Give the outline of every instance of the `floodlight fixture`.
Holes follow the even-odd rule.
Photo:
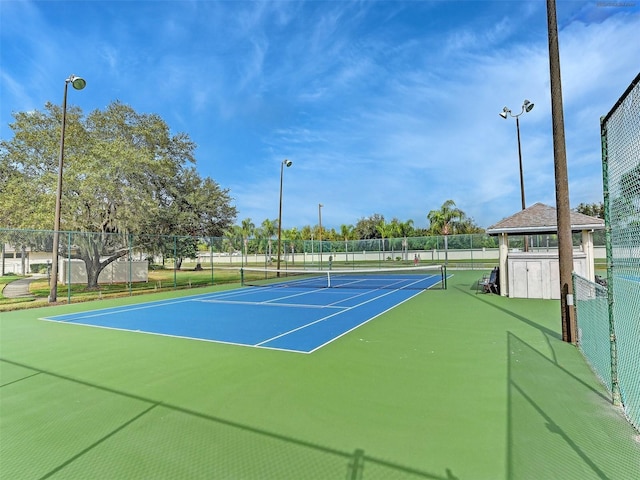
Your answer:
[[[529,112],[534,108],[534,104],[530,102],[531,101],[525,99],[523,105],[523,109],[525,112]]]
[[[75,75],[71,75],[66,81],[67,83],[71,83],[74,89],[79,90],[80,90],[84,89],[86,85],[86,81],[82,78],[78,76]]]

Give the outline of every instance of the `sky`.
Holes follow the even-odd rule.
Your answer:
[[[323,227],[337,229],[376,214],[428,228],[427,214],[450,199],[483,229],[521,210],[521,198],[516,120],[498,116],[505,105],[517,116],[526,98],[536,105],[519,117],[526,204],[555,204],[555,188],[546,2],[542,0],[503,1],[476,0],[456,1],[166,1],[56,1],[0,0],[0,139],[11,139],[12,113],[44,109],[45,102],[62,103],[65,79],[74,73],[88,82],[84,91],[69,89],[68,104],[80,107],[86,114],[118,100],[141,113],[160,114],[174,133],[187,133],[196,144],[196,168],[202,177],[210,177],[229,192],[238,211],[237,224],[249,217],[255,225],[278,218],[281,168],[283,172],[282,228],[318,225],[320,210]],[[640,0],[595,2],[556,0],[568,171],[571,206],[602,202],[602,174],[599,118],[610,110],[640,70]],[[283,159],[292,160],[292,167],[282,169]]]

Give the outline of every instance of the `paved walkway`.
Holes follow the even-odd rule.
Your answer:
[[[31,282],[43,278],[40,276],[35,276],[31,277],[22,278],[13,282],[7,284],[2,291],[2,295],[6,298],[32,297],[33,295],[30,293],[29,286]]]

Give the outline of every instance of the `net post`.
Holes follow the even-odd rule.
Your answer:
[[[441,268],[442,281],[443,289],[447,289],[447,276],[446,265],[443,265]]]
[[[245,287],[244,276],[244,268],[242,267],[240,267],[240,274],[241,286]]]

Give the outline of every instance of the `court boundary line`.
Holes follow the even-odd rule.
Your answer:
[[[351,328],[338,335],[334,337],[328,341],[316,347],[307,353],[310,354],[326,346],[340,338],[368,323],[378,317],[390,311],[408,301],[423,293],[420,291],[381,312]]]
[[[374,301],[378,300],[398,291],[405,290],[403,289],[397,289],[395,290],[388,290],[382,295],[377,296],[360,303],[331,314],[304,325],[302,325],[293,329],[258,343],[256,346],[260,346],[265,343],[273,341],[295,332],[311,326],[328,319],[355,309]],[[417,292],[417,293],[383,311],[383,313],[388,311],[403,303],[409,299],[413,298],[421,292]],[[350,331],[366,323],[380,315],[381,314],[376,314],[376,315],[360,323],[356,326],[349,330]],[[325,345],[336,339],[341,337],[345,332],[335,337],[330,341],[322,345]],[[317,347],[310,352],[311,353],[321,347]]]
[[[428,287],[415,290],[404,288],[390,289],[386,288],[370,289],[350,288],[362,292],[360,293],[327,305],[319,306],[314,305],[313,308],[335,308],[339,311],[271,338],[255,344],[234,342],[222,340],[137,330],[84,323],[79,323],[74,320],[55,319],[60,317],[78,314],[69,313],[37,318],[41,320],[64,324],[98,328],[133,333],[200,341],[245,347],[256,348],[293,353],[311,354],[356,329],[402,304],[414,298],[421,293],[434,287],[442,282],[437,282]],[[414,291],[414,294],[367,319],[310,350],[296,350],[288,348],[272,347],[263,344],[274,340],[351,310],[355,309],[399,291]],[[252,292],[259,293],[262,289],[253,287],[241,287],[217,292],[209,292],[190,295],[173,299],[167,299],[157,300],[136,304],[111,307],[105,307],[87,312],[92,315],[81,315],[78,320],[94,317],[164,306],[188,302],[206,302],[217,303],[216,298],[243,295]],[[358,304],[347,307],[333,306],[338,303],[365,295],[378,291],[383,293]],[[291,296],[297,296],[320,291],[340,292],[341,288],[330,287],[320,288],[297,287],[305,290]],[[252,305],[289,306],[284,304],[261,302],[246,302]],[[199,297],[214,297],[210,300],[199,299]],[[303,305],[291,304],[295,307],[307,308]],[[218,303],[226,303],[224,300]],[[279,299],[269,301],[274,302]],[[289,297],[285,296],[278,299]]]
[[[192,337],[181,335],[169,334],[156,332],[152,332],[144,330],[137,330],[115,327],[100,325],[83,323],[60,321],[50,320],[46,318],[43,318],[44,321],[50,321],[57,324],[64,324],[74,326],[89,327],[122,332],[148,335],[172,338],[176,338],[184,340],[199,341],[211,343],[216,343],[241,347],[266,349],[276,351],[283,351],[291,353],[300,353],[307,354],[312,352],[300,350],[295,350],[284,348],[264,346],[257,344],[241,343],[215,339],[210,339],[199,337]]]
[[[315,309],[322,309],[326,308],[339,309],[345,309],[349,307],[342,307],[330,305],[297,304],[291,303],[276,303],[264,301],[265,302],[237,301],[229,301],[207,300],[199,300],[198,302],[204,303],[219,304],[227,304],[267,306],[272,307],[295,307]]]
[[[85,312],[93,315],[79,315],[79,319],[112,314],[146,309],[195,301],[203,301],[196,298],[201,297],[211,296],[218,297],[231,296],[252,291],[255,289],[248,287],[242,287],[234,289],[217,292],[211,292],[191,295],[174,299],[170,299],[156,300],[135,304],[110,307],[103,307]],[[74,323],[73,321],[67,320],[57,320],[58,317],[63,317],[71,315],[76,315],[83,312],[69,313],[37,318],[40,320],[53,321],[60,323]],[[112,313],[107,311],[112,309]]]

